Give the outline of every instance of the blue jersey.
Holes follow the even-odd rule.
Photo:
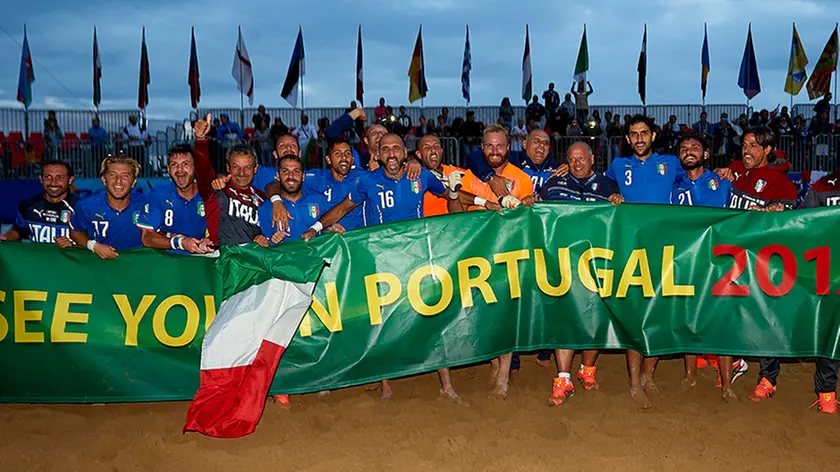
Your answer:
[[[87,232],[88,238],[101,243],[111,245],[116,251],[143,247],[141,240],[141,231],[136,224],[144,210],[146,198],[143,194],[131,192],[128,208],[120,211],[115,210],[106,202],[107,191],[102,191],[83,199],[76,205],[75,212],[71,218],[70,226],[73,231]]]
[[[56,237],[69,237],[70,228],[69,224],[78,198],[73,194],[68,194],[66,198],[57,203],[51,203],[46,200],[43,193],[24,200],[19,204],[16,219],[12,228],[20,235],[21,240],[29,239],[33,243],[54,243]]]
[[[539,195],[542,188],[549,179],[553,171],[558,167],[551,154],[549,154],[544,162],[540,166],[530,159],[524,151],[520,153],[518,162],[511,161],[529,176],[534,186],[534,194]]]
[[[278,181],[276,180],[277,166],[260,166],[254,176],[252,186],[264,193],[268,184]]]
[[[313,192],[321,193],[325,198],[328,206],[324,208],[324,213],[345,199],[356,185],[360,178],[368,172],[356,169],[352,171],[340,182],[334,178],[330,169],[310,169],[306,173],[303,185],[304,189]],[[347,230],[351,230],[365,226],[362,206],[358,206],[351,211],[340,220],[339,224]]]
[[[676,181],[686,174],[677,156],[654,153],[643,161],[634,156],[630,157],[615,158],[604,174],[616,182],[625,201],[631,203],[647,203],[670,204],[673,187]]]
[[[419,218],[423,217],[424,192],[429,191],[437,195],[446,194],[446,189],[442,183],[426,169],[422,169],[418,180],[409,180],[405,174],[398,180],[388,177],[382,167],[375,171],[363,175],[348,197],[353,202],[359,205],[365,205],[369,210],[366,226]]]
[[[301,197],[295,202],[281,197],[284,204],[291,217],[289,221],[289,235],[283,241],[299,239],[303,233],[309,229],[331,206],[327,203],[326,198],[323,194],[303,189]],[[263,235],[270,240],[277,229],[272,226],[272,202],[264,202],[258,209],[259,222]]]
[[[204,201],[197,191],[190,201],[179,195],[175,184],[171,182],[154,188],[147,197],[147,202],[141,215],[137,222],[137,226],[143,229],[163,232],[170,236],[175,235],[180,235],[198,239],[202,239],[207,236],[207,226],[205,218]]]
[[[561,177],[557,176],[550,179],[544,184],[540,193],[541,200],[563,200],[586,201],[607,201],[610,195],[619,193],[618,187],[614,181],[604,176],[603,174],[594,173],[586,179],[579,179],[571,174]]]
[[[672,196],[672,203],[681,205],[696,206],[719,207],[725,208],[729,206],[729,202],[732,185],[729,181],[719,178],[715,173],[708,169],[705,169],[704,173],[694,181],[685,176],[681,177],[674,185]]]

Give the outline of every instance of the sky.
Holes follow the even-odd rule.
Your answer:
[[[231,71],[239,24],[255,71],[255,105],[288,106],[280,95],[299,24],[303,29],[306,56],[305,101],[307,107],[345,107],[355,95],[356,30],[362,25],[364,50],[365,104],[372,105],[382,96],[392,105],[408,104],[408,69],[419,24],[423,25],[428,105],[462,105],[460,82],[465,26],[469,22],[472,53],[472,105],[498,105],[504,95],[520,105],[522,58],[526,23],[529,27],[535,93],[541,93],[552,80],[562,93],[570,87],[584,22],[589,42],[590,70],[588,77],[595,90],[589,104],[639,104],[636,71],[644,23],[648,30],[648,104],[700,104],[700,60],[704,21],[708,25],[711,62],[707,103],[744,103],[746,99],[736,83],[748,27],[751,22],[762,89],[752,106],[771,108],[791,101],[783,90],[790,52],[791,24],[794,20],[810,62],[809,75],[840,15],[836,0],[730,0],[637,1],[618,0],[578,2],[416,0],[408,1],[381,0],[316,2],[250,0],[246,2],[204,0],[197,9],[190,3],[150,0],[140,2],[31,0],[25,8],[5,9],[0,24],[13,38],[0,31],[0,107],[22,107],[15,101],[23,27],[26,23],[32,54],[36,61],[33,108],[92,108],[92,34],[96,25],[102,64],[102,109],[136,109],[141,32],[145,24],[151,74],[149,117],[179,119],[187,116],[190,106],[187,80],[191,26],[195,27],[201,77],[201,105],[208,107],[239,107],[240,98]],[[809,101],[804,87],[795,102]]]

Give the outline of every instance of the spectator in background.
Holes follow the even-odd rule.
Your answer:
[[[466,150],[465,155],[471,152],[479,150],[482,136],[482,129],[481,124],[475,120],[475,111],[468,111],[466,115],[466,120],[460,128],[460,135],[464,140]]]
[[[543,100],[548,119],[551,120],[556,114],[560,105],[560,99],[559,94],[554,90],[556,85],[552,82],[553,83],[549,83],[548,88],[542,95]]]
[[[141,169],[145,168],[148,169],[145,154],[145,149],[151,142],[151,138],[145,127],[138,124],[138,119],[136,115],[131,115],[129,118],[129,124],[123,128],[123,139],[127,141],[128,145],[128,155],[141,165]]]
[[[528,118],[526,122],[526,132],[529,133],[535,129],[539,129],[539,127],[533,118]]]
[[[713,158],[715,159],[715,167],[726,167],[739,149],[736,147],[735,142],[738,137],[737,133],[729,123],[727,114],[723,113],[719,122],[715,125],[713,133],[714,137],[714,145],[712,151]]]
[[[503,126],[507,127],[509,131],[512,129],[514,112],[513,108],[510,101],[509,97],[504,97],[501,102],[499,109],[499,116],[502,121]]]
[[[533,95],[532,102],[527,106],[525,111],[526,121],[529,119],[533,119],[536,122],[541,122],[546,113],[545,107],[539,103],[537,95]]]
[[[713,134],[713,127],[711,123],[707,121],[707,111],[702,111],[700,115],[700,120],[692,126],[692,131],[696,134],[700,135],[702,139],[706,139]]]
[[[607,127],[609,127],[613,119],[613,113],[610,111],[606,111],[604,115],[604,122],[603,126],[604,130],[603,132],[603,136],[606,137],[606,131]]]
[[[588,96],[592,94],[594,91],[589,81],[585,82],[589,90],[586,92],[583,81],[579,81],[572,84],[571,92],[574,94],[578,123],[585,121],[589,115],[589,111]]]
[[[219,118],[215,118],[212,124],[208,133],[208,136],[212,138],[210,139],[215,139],[218,128],[221,126],[221,122]]]
[[[380,97],[379,101],[379,105],[374,109],[374,119],[376,123],[381,122],[386,112],[386,108],[385,101],[384,97]]]
[[[46,120],[43,134],[43,138],[46,146],[47,160],[57,160],[61,142],[63,140],[64,136],[58,124],[54,114],[56,112],[52,112],[54,115]]]
[[[671,154],[676,155],[677,144],[679,139],[680,131],[679,125],[677,122],[677,117],[673,114],[669,116],[669,120],[663,125],[661,134],[658,136],[661,140],[665,151],[664,154]]]
[[[445,118],[442,114],[437,116],[437,129],[440,137],[447,137],[451,136],[450,133],[450,128],[447,123]]]
[[[790,123],[789,116],[781,115],[777,123],[776,132],[778,136],[788,136],[793,133],[793,129]]]
[[[231,121],[229,115],[225,113],[220,115],[221,121],[216,131],[216,139],[221,142],[227,147],[237,144],[244,138],[244,134],[239,126],[236,122]]]
[[[511,141],[510,148],[511,151],[523,151],[523,141],[529,132],[525,126],[525,120],[519,118],[517,125],[512,128],[510,132]]]
[[[54,120],[57,126],[57,120],[56,111],[54,110],[49,110],[47,113],[46,117],[44,119],[44,129],[46,130],[49,121]]]
[[[395,129],[398,135],[403,138],[410,133],[413,128],[412,118],[407,114],[405,106],[399,106],[399,115],[397,119],[397,125]]]
[[[436,119],[433,117],[427,120],[426,129],[426,134],[428,135],[441,136],[441,132],[440,128],[436,125]]]
[[[572,100],[572,94],[570,93],[565,94],[563,103],[560,106],[561,110],[565,110],[569,117],[574,117],[576,113],[576,108],[575,104]]]
[[[309,117],[305,114],[301,114],[301,125],[296,128],[290,133],[298,139],[299,149],[303,152],[306,148],[310,140],[317,139],[318,131],[309,121]],[[381,103],[384,103],[384,99],[381,99]]]
[[[749,124],[748,119],[746,114],[742,113],[743,114],[739,115],[738,121],[734,127],[733,127],[739,137],[743,135],[744,130],[748,128]]]
[[[321,117],[317,122],[317,135],[318,139],[327,139],[327,135],[326,130],[330,124],[330,120],[326,117]]]
[[[763,126],[768,126],[771,120],[770,112],[766,109],[762,109],[759,113],[759,124]]]
[[[428,134],[429,134],[428,128],[428,124],[426,118],[422,115],[420,115],[419,120],[418,126],[414,130],[414,136],[418,139]]]
[[[91,122],[91,126],[88,131],[89,141],[93,159],[96,163],[101,162],[105,156],[105,146],[109,139],[107,131],[102,127],[100,125],[100,120],[96,117],[94,117]]]
[[[450,124],[449,117],[449,112],[448,107],[443,107],[441,111],[441,115],[443,118],[444,125],[448,125]]]
[[[828,114],[830,112],[830,108],[831,104],[832,94],[829,92],[820,100],[816,103],[813,109],[815,113],[815,115],[819,116],[824,112]]]
[[[275,117],[274,123],[271,127],[269,132],[271,137],[272,143],[276,144],[277,140],[279,136],[289,134],[289,130],[280,117]]]
[[[829,113],[827,110],[819,113],[813,120],[809,128],[812,136],[827,135],[832,134],[831,124],[829,120]]]
[[[779,118],[776,125],[775,132],[778,139],[777,149],[783,151],[787,156],[792,157],[793,155],[793,133],[794,131],[789,118],[786,114],[782,114]]]
[[[606,135],[610,146],[611,158],[621,157],[621,146],[624,134],[624,128],[621,123],[621,118],[620,114],[616,113],[611,121],[608,122],[606,128]]]
[[[570,136],[575,137],[583,136],[583,132],[581,128],[577,119],[572,119],[570,124],[566,130],[566,136]]]
[[[258,151],[260,158],[259,166],[272,166],[272,153],[274,149],[274,141],[272,138],[271,132],[267,126],[268,122],[267,120],[260,120],[254,136],[256,143],[253,147]]]
[[[267,113],[264,105],[259,105],[258,108],[257,113],[254,114],[252,118],[252,122],[256,130],[260,130],[260,124],[264,122],[267,128],[271,122],[270,117]]]

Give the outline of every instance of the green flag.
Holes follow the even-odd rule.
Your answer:
[[[574,80],[579,82],[585,80],[586,73],[589,68],[589,62],[587,40],[586,31],[586,27],[584,24],[584,30],[578,55],[574,73]]]

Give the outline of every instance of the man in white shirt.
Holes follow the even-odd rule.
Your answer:
[[[298,140],[299,147],[303,152],[307,147],[310,140],[317,139],[317,129],[309,121],[308,115],[301,115],[301,125],[294,130],[291,134],[299,139]]]
[[[133,158],[144,167],[146,166],[145,152],[145,148],[151,142],[151,138],[145,127],[139,125],[137,116],[131,115],[129,118],[129,124],[123,128],[123,139],[127,142],[128,152],[129,156]]]
[[[525,126],[525,121],[521,118],[518,119],[518,124],[513,126],[510,133],[511,141],[510,147],[511,151],[523,151],[523,139],[527,136],[528,132]]]

